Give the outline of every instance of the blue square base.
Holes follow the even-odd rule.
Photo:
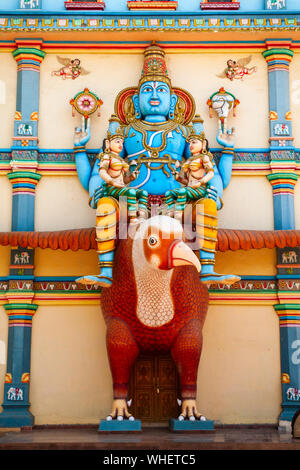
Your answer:
[[[209,420],[203,421],[198,420],[192,421],[188,420],[188,419],[180,421],[181,420],[171,418],[169,421],[169,430],[173,432],[213,432],[214,430],[214,421]]]
[[[108,421],[104,419],[100,421],[100,426],[99,424],[98,432],[121,432],[119,433],[126,432],[141,432],[141,422],[140,420],[136,420],[132,421],[127,419],[120,421],[116,419]]]
[[[33,426],[34,422],[34,416],[26,409],[18,409],[13,407],[8,409],[4,409],[2,413],[0,413],[0,428],[14,428],[29,427]]]

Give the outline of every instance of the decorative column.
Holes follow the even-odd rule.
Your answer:
[[[34,231],[35,196],[36,187],[41,177],[37,172],[38,168],[38,129],[39,107],[39,78],[40,66],[45,55],[41,49],[42,41],[38,39],[17,39],[13,55],[17,63],[17,97],[12,151],[11,170],[8,177],[12,184],[13,191],[12,214],[12,231]],[[6,295],[8,302],[4,307],[8,315],[9,326],[7,356],[7,372],[5,377],[3,411],[0,415],[0,428],[17,428],[34,425],[34,418],[29,410],[29,395],[32,319],[38,307],[33,301],[34,297],[33,285],[34,271],[34,250],[17,247],[12,247],[8,291]]]
[[[298,180],[292,134],[292,118],[290,108],[289,66],[294,54],[291,48],[291,40],[266,40],[266,51],[262,52],[268,66],[269,92],[270,154],[270,165],[271,173],[267,176],[273,190],[274,224],[275,230],[284,230],[295,229],[294,188]],[[280,331],[281,364],[282,380],[282,412],[279,418],[279,425],[290,430],[293,417],[300,406],[300,302],[300,248],[277,249],[278,304],[274,308],[279,317]]]

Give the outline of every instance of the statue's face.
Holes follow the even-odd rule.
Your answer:
[[[121,138],[114,138],[109,142],[109,146],[110,150],[118,154],[122,151],[123,147],[123,142],[125,141]]]
[[[142,84],[139,94],[139,106],[142,117],[152,115],[167,116],[169,112],[171,103],[171,94],[169,86],[165,83],[160,81],[150,81]]]
[[[192,155],[197,154],[201,152],[202,152],[203,148],[203,140],[197,139],[198,138],[194,138],[189,140],[189,147]]]

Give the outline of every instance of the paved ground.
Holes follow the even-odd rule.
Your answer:
[[[16,432],[0,432],[0,450],[105,450],[236,450],[300,450],[300,439],[294,439],[290,433],[279,433],[275,426],[240,427],[219,427],[212,433],[192,433],[187,434],[179,433],[172,433],[165,427],[155,428],[145,427],[141,433],[135,434],[117,434],[113,433],[107,434],[98,433],[95,425],[75,428],[65,427],[35,427],[31,430]]]

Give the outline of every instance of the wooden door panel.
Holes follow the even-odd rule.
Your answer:
[[[138,360],[136,364],[135,371],[135,384],[136,388],[153,387],[154,368],[153,359],[149,358],[150,359],[146,359],[142,358],[142,359]]]
[[[152,390],[148,390],[150,391],[138,392],[136,395],[136,402],[134,407],[133,408],[133,414],[135,417],[145,421],[154,421],[155,419],[155,410],[154,399],[153,395]]]
[[[164,355],[162,356],[140,356],[137,360],[132,370],[129,391],[129,397],[133,399],[130,411],[136,418],[146,422],[167,422],[170,417],[177,417],[180,412],[177,402],[179,395],[179,381],[176,368],[171,356]]]
[[[158,370],[159,388],[175,388],[177,385],[177,372],[175,368],[175,364],[167,357],[167,358],[163,357],[159,357],[158,360]]]
[[[180,410],[178,410],[177,398],[177,394],[176,391],[172,390],[163,390],[165,391],[161,391],[158,395],[158,410],[159,420],[162,421],[167,421],[172,417],[176,417],[180,414]]]

